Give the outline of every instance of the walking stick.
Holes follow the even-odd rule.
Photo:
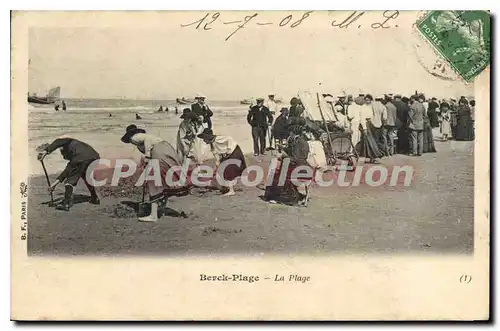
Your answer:
[[[46,168],[44,164],[43,160],[44,159],[40,160],[42,166],[45,174],[46,180],[50,189],[51,186],[50,180],[46,169]],[[52,206],[54,203],[53,193],[54,192],[50,191],[51,203]]]

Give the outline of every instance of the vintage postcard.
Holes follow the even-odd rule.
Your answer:
[[[17,320],[450,320],[468,321],[490,319],[490,242],[490,13],[486,11],[310,11],[276,11],[12,12],[12,220],[12,319]]]

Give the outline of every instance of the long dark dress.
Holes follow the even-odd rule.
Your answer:
[[[397,152],[399,154],[405,154],[409,153],[410,149],[410,133],[405,123],[401,128],[398,129],[397,136],[398,137]]]
[[[427,113],[427,116],[429,119],[430,124],[431,128],[436,128],[440,126],[439,123],[438,112],[437,114],[436,108],[431,109],[430,107]]]
[[[228,164],[224,169],[224,171],[222,175],[225,181],[231,181],[241,176],[244,171],[247,167],[245,158],[241,148],[237,145],[236,147],[230,155],[227,155],[221,158],[220,162],[222,163],[229,160],[234,161],[239,161],[240,165],[233,163]]]
[[[457,116],[456,140],[469,141],[473,140],[473,132],[471,114],[471,110],[469,106],[463,104],[458,107]]]
[[[432,129],[432,127],[430,123],[430,119],[426,117],[424,117],[424,121],[423,142],[423,153],[431,153],[436,152],[433,136]]]
[[[282,139],[287,139],[288,135],[289,135],[288,128],[288,118],[282,114],[276,118],[276,119],[273,125],[272,130],[272,134],[275,139],[284,140]]]
[[[452,135],[453,140],[454,138],[455,140],[457,136],[458,126],[458,116],[456,108],[455,108],[452,106],[450,110],[450,123]]]
[[[373,134],[374,130],[373,124],[369,121],[367,121],[366,126],[366,130],[362,131],[361,136],[361,140],[357,147],[359,155],[363,157],[367,158],[371,160],[382,157],[384,154],[379,148],[376,140]]]
[[[309,152],[309,146],[306,140],[300,136],[296,136],[289,139],[287,148],[285,150],[289,157],[290,162],[287,170],[282,167],[283,161],[280,162],[275,171],[272,183],[265,188],[264,200],[268,201],[272,200],[285,205],[297,205],[305,196],[299,192],[297,186],[293,183],[291,174],[296,167],[303,165],[307,165],[307,159]],[[283,171],[287,171],[283,185],[280,182],[281,174]]]
[[[292,117],[301,117],[304,111],[304,107],[303,107],[299,104],[294,104],[296,105],[292,105],[289,110],[289,116]]]
[[[398,136],[397,144],[397,154],[406,154],[410,151],[409,140],[409,134],[410,136],[409,130],[407,126],[408,118],[409,107],[407,103],[402,101],[396,100],[392,103],[397,107],[397,113],[398,121],[400,124],[397,129],[397,138]]]

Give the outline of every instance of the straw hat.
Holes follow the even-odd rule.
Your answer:
[[[137,128],[137,126],[133,124],[130,125],[126,127],[126,133],[122,136],[121,141],[125,143],[130,143],[131,138],[136,134],[139,133],[145,133],[146,131],[142,129]]]
[[[210,140],[211,139],[214,137],[213,130],[208,128],[205,128],[201,133],[197,135],[198,138]]]
[[[330,103],[335,103],[336,101],[334,97],[329,95],[325,97],[324,98],[325,102]]]
[[[193,113],[190,108],[186,108],[184,109],[183,110],[183,114],[179,117],[183,119],[186,118],[196,118],[196,114]]]

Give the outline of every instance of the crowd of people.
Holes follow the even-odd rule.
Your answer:
[[[474,140],[474,119],[475,101],[462,97],[457,101],[453,98],[438,102],[437,98],[426,99],[425,95],[416,92],[408,98],[400,95],[387,94],[375,98],[369,94],[361,94],[354,98],[350,95],[342,95],[335,98],[329,94],[322,94],[330,108],[323,111],[331,111],[335,120],[331,124],[308,118],[301,100],[297,97],[291,98],[289,107],[281,107],[278,117],[274,120],[279,108],[274,95],[270,94],[267,99],[256,97],[256,103],[250,106],[247,116],[247,121],[251,128],[254,156],[264,155],[269,149],[277,149],[281,156],[280,160],[288,159],[289,164],[284,185],[276,185],[281,175],[281,163],[277,167],[273,184],[266,187],[265,200],[290,204],[307,205],[309,190],[303,194],[299,192],[298,187],[291,180],[290,175],[297,166],[311,164],[310,154],[313,141],[321,141],[327,147],[327,135],[333,131],[343,131],[350,134],[352,144],[358,155],[365,158],[365,162],[378,163],[380,158],[389,157],[395,154],[406,154],[413,156],[436,152],[434,140]],[[203,113],[199,113],[192,116],[199,126],[204,120]],[[186,139],[181,150],[186,150],[186,146],[193,144],[193,140]],[[191,131],[196,132],[197,127],[195,123]],[[266,136],[270,137],[267,149],[267,141]],[[204,113],[213,116],[212,111]],[[193,112],[186,108],[186,113]]]
[[[343,127],[352,132],[352,141],[361,156],[367,157],[368,161],[375,162],[380,158],[390,156],[396,153],[420,156],[424,153],[436,152],[434,141],[437,139],[446,141],[450,139],[461,140],[474,140],[474,118],[475,100],[468,101],[463,95],[458,101],[453,99],[439,101],[435,98],[427,99],[424,94],[415,93],[408,98],[398,94],[394,95],[390,94],[374,98],[369,94],[361,94],[355,98],[351,96],[340,96],[334,104],[333,109],[336,117]],[[324,98],[330,98],[327,94]]]
[[[396,153],[416,156],[436,151],[434,139],[474,140],[474,116],[475,102],[462,97],[457,102],[453,99],[446,100],[428,99],[422,94],[416,93],[408,98],[389,94],[375,98],[369,94],[361,94],[354,98],[350,95],[342,95],[335,98],[329,94],[323,94],[323,98],[330,108],[322,110],[332,112],[334,120],[330,123],[310,119],[301,100],[297,97],[291,98],[289,107],[281,107],[279,116],[274,120],[279,108],[271,93],[267,100],[257,97],[255,105],[251,105],[246,117],[252,133],[254,156],[264,155],[271,149],[277,151],[280,157],[271,182],[266,184],[264,198],[267,202],[306,206],[309,198],[309,186],[305,184],[305,193],[301,193],[296,182],[292,181],[291,175],[296,166],[311,165],[311,142],[321,142],[326,146],[328,134],[335,130],[349,133],[354,148],[359,156],[364,157],[366,161],[376,163],[380,158],[389,157]],[[212,129],[212,117],[214,113],[206,103],[204,95],[198,95],[191,107],[183,109],[177,136],[176,146],[160,137],[152,135],[132,124],[127,127],[121,141],[135,145],[144,156],[143,161],[146,165],[152,159],[159,161],[162,179],[171,167],[180,166],[189,158],[197,165],[205,155],[211,153],[215,160],[216,167],[226,160],[238,161],[224,169],[222,176],[226,184],[218,186],[225,196],[234,195],[234,180],[241,176],[247,167],[244,152],[232,137],[215,134]],[[69,161],[65,170],[48,189],[52,192],[59,183],[65,182],[65,197],[56,208],[67,211],[71,209],[73,189],[81,177],[91,192],[91,203],[100,204],[95,188],[86,179],[85,174],[90,164],[99,158],[99,154],[89,145],[74,138],[58,138],[38,154],[39,161],[59,147],[64,158]],[[188,181],[184,187],[157,186],[154,181],[147,181],[147,185],[151,207],[151,214],[140,217],[138,221],[151,222],[157,221],[158,206],[171,196],[188,194],[188,187],[193,184]],[[265,137],[269,137],[268,148]],[[281,167],[286,160],[287,167]],[[282,176],[286,180],[280,183]],[[286,176],[281,175],[286,170]]]

